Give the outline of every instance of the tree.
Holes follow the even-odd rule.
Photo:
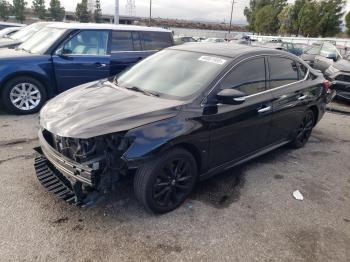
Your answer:
[[[345,21],[347,30],[346,32],[348,35],[349,37],[350,35],[350,13],[349,11],[345,17]]]
[[[301,13],[307,0],[296,0],[293,6],[291,13],[291,18],[292,34],[294,34],[298,36],[300,32],[300,25],[301,23],[300,18],[302,18],[299,14]]]
[[[32,8],[34,12],[38,17],[38,18],[42,20],[46,18],[46,13],[45,0],[33,0],[32,7]]]
[[[15,15],[16,19],[22,23],[24,22],[25,18],[25,13],[24,15],[25,8],[27,4],[28,3],[23,0],[13,0],[13,14]]]
[[[255,27],[260,24],[256,20],[259,12],[260,22],[265,22],[261,16],[262,14],[266,15],[266,20],[271,21],[268,23],[272,26],[268,31],[272,33],[277,33],[279,27],[279,23],[278,14],[282,11],[284,7],[287,3],[287,0],[250,0],[249,7],[245,7],[244,14],[245,15],[249,24],[249,30],[253,31],[257,31],[261,30],[262,26],[259,26],[259,30]],[[262,13],[261,11],[264,7],[264,11]],[[266,9],[265,6],[270,6]],[[268,10],[272,13],[267,13]]]
[[[0,19],[4,20],[4,21],[8,20],[10,13],[10,4],[6,1],[8,0],[0,0]]]
[[[102,21],[102,12],[101,7],[100,0],[96,0],[96,3],[94,12],[93,16],[95,24],[96,23],[101,23]]]
[[[254,28],[257,32],[265,34],[273,34],[277,31],[275,21],[276,11],[272,5],[266,5],[258,10],[255,15]]]
[[[297,33],[301,33],[304,36],[313,37],[317,37],[319,34],[319,23],[318,25],[319,19],[320,11],[318,2],[312,1],[306,1],[303,7],[299,13],[298,19],[299,23],[299,32]]]
[[[57,21],[61,21],[63,20],[65,15],[65,10],[63,6],[62,8],[60,1],[58,0],[51,0],[50,2],[50,6],[49,10],[48,10],[52,19],[52,20]]]
[[[88,5],[87,0],[82,0],[82,2],[77,4],[76,11],[76,13],[75,14],[78,21],[84,23],[88,23],[91,19],[91,14],[88,9]]]
[[[279,31],[280,34],[285,35],[291,34],[293,30],[292,25],[292,15],[293,7],[292,5],[288,5],[283,8],[283,9],[278,15],[279,22],[280,26]]]
[[[320,29],[320,34],[322,37],[326,37],[333,36],[340,32],[340,26],[342,22],[342,18],[344,14],[343,11],[342,12],[345,2],[342,0],[324,0],[320,2],[320,8],[319,21],[318,25]]]

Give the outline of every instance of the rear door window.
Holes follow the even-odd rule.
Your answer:
[[[297,64],[294,60],[286,58],[276,57],[269,57],[268,62],[269,60],[270,82],[270,88],[274,88],[296,82],[299,80],[298,73],[298,68]]]
[[[170,33],[156,32],[142,32],[142,37],[143,49],[146,50],[158,50],[163,49],[167,47],[172,46],[172,42],[171,35]]]
[[[134,51],[133,40],[133,36],[132,32],[126,31],[113,31],[112,34],[112,44],[111,48],[112,52],[125,51]]]
[[[243,62],[230,72],[227,76],[223,81],[220,88],[225,89],[234,88],[248,95],[252,95],[266,90],[266,81],[265,66],[265,62],[263,57],[258,58]]]

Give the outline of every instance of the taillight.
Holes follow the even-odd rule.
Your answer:
[[[329,92],[330,90],[330,82],[328,80],[324,80],[323,83],[323,87],[326,92]]]

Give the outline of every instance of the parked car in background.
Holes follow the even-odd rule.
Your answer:
[[[323,42],[321,43],[316,43],[312,45],[309,49],[305,51],[301,58],[314,68],[320,70],[324,72],[335,62],[343,58],[339,51],[333,44],[327,42]]]
[[[230,43],[241,44],[250,45],[252,41],[251,37],[247,35],[242,33],[235,34],[233,38],[229,40]]]
[[[17,23],[1,22],[0,20],[0,30],[8,27],[21,27],[25,25]]]
[[[278,41],[274,42],[267,42],[263,45],[266,47],[273,48],[273,49],[282,50],[293,54],[297,56],[298,56],[302,55],[303,51],[301,48],[299,48],[295,47],[293,43],[285,42],[281,42]]]
[[[200,42],[207,43],[221,43],[226,42],[225,39],[221,38],[208,38]]]
[[[332,89],[336,90],[336,97],[347,101],[350,102],[350,54],[347,55],[347,56],[342,59],[339,60],[331,65],[325,72],[325,76],[328,80],[332,82]]]
[[[306,50],[310,49],[311,45],[302,43],[293,43],[295,48],[297,48],[303,51],[302,52],[303,54]]]
[[[21,27],[9,27],[5,28],[1,30],[0,31],[0,39],[4,37],[6,38],[15,33],[21,29]]]
[[[116,75],[144,58],[162,49],[173,45],[173,39],[171,31],[159,28],[104,24],[75,24],[59,23],[47,26],[21,45],[16,49],[0,49],[0,90],[2,102],[6,110],[21,114],[26,114],[37,112],[48,99],[75,86]]]
[[[180,36],[176,36],[175,35],[174,40],[175,45],[179,45],[187,43],[198,42],[192,37]]]
[[[33,24],[26,26],[22,28],[17,32],[7,37],[0,38],[0,48],[14,48],[16,47],[30,38],[36,33],[42,29],[46,26],[50,24],[50,22],[38,22]]]
[[[336,45],[336,47],[342,57],[343,57],[347,56],[350,52],[350,47],[342,45]]]
[[[114,189],[122,177],[134,174],[134,191],[139,202],[148,210],[155,213],[166,213],[180,206],[190,193],[195,183],[287,144],[299,149],[306,144],[314,127],[324,115],[329,93],[329,83],[320,72],[312,69],[304,62],[295,56],[278,50],[230,44],[194,44],[171,47],[147,58],[113,80],[90,83],[72,89],[51,100],[41,109],[39,139],[41,147],[36,149],[40,154],[34,163],[39,181],[50,191],[69,203],[81,206],[89,206]]]

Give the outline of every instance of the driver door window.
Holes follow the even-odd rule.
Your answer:
[[[94,55],[98,56],[103,55],[107,55],[108,47],[108,41],[109,31],[82,31],[76,35],[66,42],[63,48],[63,54],[68,55]]]
[[[228,75],[221,84],[222,89],[234,88],[244,93],[248,96],[248,95],[252,95],[266,90],[266,84],[265,63],[264,58],[260,58],[252,59],[244,62],[240,64],[231,72]]]

